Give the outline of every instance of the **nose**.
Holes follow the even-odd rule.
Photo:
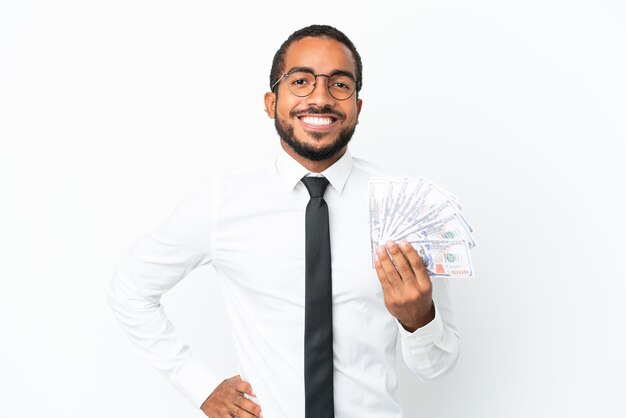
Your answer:
[[[316,106],[321,108],[325,106],[333,106],[336,102],[334,98],[330,94],[328,87],[328,76],[321,74],[316,76],[316,80],[313,92],[306,98],[307,104]]]

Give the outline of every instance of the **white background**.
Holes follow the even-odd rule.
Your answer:
[[[257,160],[275,151],[279,140],[262,107],[273,53],[292,31],[312,23],[334,24],[354,40],[364,61],[363,113],[352,146],[353,154],[410,175],[423,175],[457,194],[476,230],[480,246],[473,251],[477,279],[451,282],[458,325],[462,333],[462,355],[453,374],[434,384],[420,384],[401,365],[400,382],[407,417],[624,417],[626,413],[623,379],[626,373],[625,300],[624,142],[626,138],[626,9],[623,1],[581,0],[470,1],[368,2],[85,1],[0,1],[0,417],[36,417],[153,418],[202,416],[135,352],[106,305],[105,287],[119,260],[141,235],[159,223],[210,173]],[[199,268],[164,298],[165,308],[198,358],[226,373],[237,369],[212,270]]]

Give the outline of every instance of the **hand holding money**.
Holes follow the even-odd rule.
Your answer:
[[[435,315],[432,299],[432,283],[419,255],[410,243],[404,240],[397,244],[392,241],[387,242],[385,247],[378,247],[376,251],[375,268],[383,290],[385,305],[389,311],[403,326],[407,331],[412,332],[433,320]]]
[[[473,229],[461,213],[462,208],[456,197],[423,178],[414,179],[407,177],[402,178],[386,177],[372,177],[369,184],[369,198],[370,232],[373,264],[375,264],[377,249],[389,241],[398,242],[405,240],[416,250],[427,273],[432,278],[465,278],[475,276],[469,250],[477,245],[472,233]]]

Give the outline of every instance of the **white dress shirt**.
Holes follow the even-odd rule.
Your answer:
[[[305,209],[310,197],[300,179],[310,172],[282,150],[278,157],[235,175],[216,176],[184,202],[159,226],[145,235],[122,260],[109,285],[109,303],[132,340],[155,367],[165,374],[180,391],[199,407],[219,383],[229,376],[221,376],[194,358],[165,315],[160,302],[160,297],[199,265],[211,264],[218,273],[238,356],[242,378],[250,383],[266,418],[304,417],[304,359]],[[453,320],[446,280],[433,279],[435,319],[413,333],[406,332],[384,306],[382,289],[371,262],[368,209],[368,179],[383,172],[346,152],[342,158],[322,173],[331,182],[324,196],[329,208],[332,267],[334,378],[335,409],[337,418],[397,418],[402,416],[397,387],[396,366],[396,345],[399,333],[405,363],[422,380],[434,379],[452,369],[459,354],[459,337]]]

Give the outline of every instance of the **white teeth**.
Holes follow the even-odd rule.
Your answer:
[[[301,118],[302,121],[308,124],[313,125],[328,125],[332,123],[333,122],[332,118],[324,117],[316,117],[306,116]]]

